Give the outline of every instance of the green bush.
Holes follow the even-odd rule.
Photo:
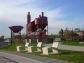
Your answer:
[[[47,44],[52,43],[53,43],[53,38],[48,38],[47,40]]]

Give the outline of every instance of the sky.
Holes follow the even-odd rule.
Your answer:
[[[74,29],[75,28],[79,28],[84,29],[84,17],[83,19],[84,15],[84,0],[0,0],[0,36],[5,35],[3,36],[9,37],[10,35],[10,29],[7,27],[15,25],[20,25],[24,26],[24,30],[23,28],[22,33],[25,34],[26,32],[25,27],[26,29],[27,15],[28,11],[30,11],[32,19],[33,21],[37,16],[38,18],[39,13],[40,15],[42,11],[43,13],[44,11],[44,15],[48,17],[49,34],[50,33],[54,33],[54,34],[58,33],[58,32],[61,28],[65,29],[66,28]]]

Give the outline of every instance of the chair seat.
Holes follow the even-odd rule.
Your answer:
[[[56,49],[57,50],[59,48],[51,47],[52,49]]]

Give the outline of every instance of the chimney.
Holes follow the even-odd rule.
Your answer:
[[[31,17],[30,12],[28,12],[27,19],[27,23],[30,23],[31,21]]]
[[[44,16],[44,12],[42,12],[42,18]]]

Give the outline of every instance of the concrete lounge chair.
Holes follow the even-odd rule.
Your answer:
[[[37,49],[38,50],[34,52],[41,52],[42,50],[41,51],[42,46],[42,42],[38,42],[36,47]],[[32,47],[35,47],[33,46],[29,46],[28,49],[28,53],[32,53]]]
[[[43,55],[56,54],[58,54],[58,50],[59,42],[53,42],[52,46],[50,47],[43,47],[42,49]],[[52,50],[52,53],[49,53],[49,48],[53,49]]]
[[[42,42],[38,42],[36,49],[37,47],[37,51],[34,52],[41,52],[42,50]]]
[[[27,50],[29,45],[29,41],[28,43],[26,39],[25,41],[25,46],[17,46],[16,48],[18,53],[19,52],[20,52],[22,47],[24,47],[26,52]]]

